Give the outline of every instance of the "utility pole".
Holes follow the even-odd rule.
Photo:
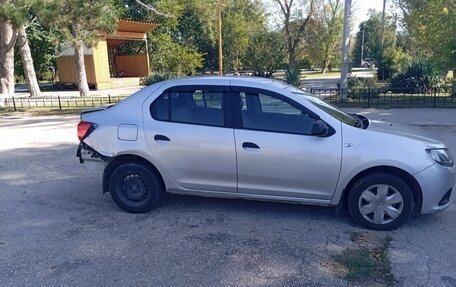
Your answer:
[[[340,87],[341,91],[340,96],[340,100],[344,101],[347,99],[348,83],[349,62],[350,42],[350,24],[351,14],[352,0],[345,0],[344,9],[344,19],[343,32],[342,55],[341,80]]]
[[[362,66],[364,58],[364,54],[365,40],[365,22],[363,22],[362,40],[361,51],[361,64],[360,62],[361,66]]]
[[[381,33],[381,41],[380,60],[380,66],[382,78],[383,81],[384,79],[384,68],[383,57],[384,43],[384,39],[385,21],[385,16],[386,4],[386,0],[383,0],[383,10],[382,14]]]
[[[222,76],[223,74],[223,58],[222,39],[222,20],[221,13],[222,7],[221,0],[219,0],[217,5],[218,13],[218,44],[219,64],[219,75]]]

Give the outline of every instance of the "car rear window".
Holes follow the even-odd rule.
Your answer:
[[[220,91],[198,90],[169,92],[158,97],[152,104],[150,108],[151,114],[154,119],[173,122],[214,126],[224,126],[224,118],[222,105],[223,99],[223,93]]]

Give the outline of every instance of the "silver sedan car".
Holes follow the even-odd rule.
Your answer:
[[[117,205],[128,212],[141,213],[151,210],[159,201],[164,192],[192,195],[286,202],[340,207],[347,206],[352,217],[358,224],[371,229],[386,230],[398,227],[414,213],[426,214],[441,211],[448,207],[455,180],[455,169],[452,156],[444,144],[408,128],[387,122],[370,120],[360,115],[348,114],[293,86],[269,79],[249,77],[203,77],[172,80],[155,84],[145,88],[113,106],[81,113],[81,121],[78,126],[79,147],[77,154],[83,164],[103,167],[103,192],[109,192]]]

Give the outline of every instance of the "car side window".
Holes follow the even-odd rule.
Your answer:
[[[258,96],[261,106],[262,111],[266,113],[277,113],[286,114],[299,115],[301,114],[301,110],[295,107],[288,103],[281,100],[268,95],[258,94]]]
[[[290,103],[272,95],[268,95],[260,93],[248,93],[240,92],[242,124],[244,128],[253,130],[279,132],[286,133],[310,135],[315,119],[313,118],[304,111]]]
[[[153,102],[150,108],[151,114],[154,119],[182,123],[216,126],[224,126],[224,117],[222,105],[223,99],[223,93],[219,91],[203,90],[194,89],[196,90],[182,91],[171,91],[162,95]]]

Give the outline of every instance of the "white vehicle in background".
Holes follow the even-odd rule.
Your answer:
[[[375,67],[375,63],[374,59],[368,58],[364,58],[366,59],[361,60],[361,67],[366,68],[374,69],[373,68]]]
[[[133,213],[147,212],[155,206],[164,192],[204,196],[288,202],[338,207],[347,205],[351,215],[356,222],[368,228],[383,230],[395,228],[404,223],[414,212],[425,214],[441,211],[448,207],[455,180],[455,169],[452,156],[444,144],[404,127],[386,122],[370,120],[360,115],[348,114],[297,88],[275,80],[251,77],[203,77],[170,80],[149,86],[111,107],[81,113],[81,121],[78,126],[79,147],[77,155],[82,163],[99,163],[103,171],[103,192],[109,192],[119,207]]]

